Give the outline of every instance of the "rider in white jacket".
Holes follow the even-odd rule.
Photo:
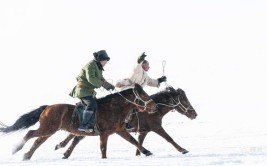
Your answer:
[[[148,55],[145,55],[145,51],[137,60],[138,64],[134,69],[132,74],[131,74],[129,78],[126,78],[118,81],[115,86],[120,89],[123,90],[133,86],[134,86],[135,82],[143,87],[147,85],[153,87],[159,87],[161,82],[165,82],[166,80],[166,76],[163,76],[157,79],[152,79],[148,76],[147,72],[149,69],[149,62],[144,58]],[[126,129],[130,130],[133,129],[131,125],[128,123],[131,118],[130,116],[132,113],[132,111],[131,111],[125,121],[126,125]],[[142,127],[141,122],[139,125],[142,130]]]

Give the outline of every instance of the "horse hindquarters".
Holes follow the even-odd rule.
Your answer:
[[[24,156],[24,160],[29,160],[32,156],[36,149],[52,135],[58,131],[60,127],[61,122],[58,118],[59,118],[63,115],[62,114],[60,115],[59,111],[55,112],[54,110],[49,107],[47,107],[42,113],[40,116],[40,121],[39,119],[40,124],[39,128],[36,130],[30,130],[24,137],[22,143],[23,141],[22,147],[26,142],[32,138],[37,137],[31,148]],[[53,117],[57,117],[57,118],[53,118]],[[21,149],[16,148],[19,150]]]

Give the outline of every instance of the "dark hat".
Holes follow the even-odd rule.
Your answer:
[[[110,58],[106,52],[105,50],[101,50],[97,52],[96,52],[93,54],[96,61],[104,61],[105,60],[109,61],[110,59]]]

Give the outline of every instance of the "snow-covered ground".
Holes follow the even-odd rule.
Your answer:
[[[163,118],[163,125],[166,130],[177,143],[190,152],[184,155],[176,151],[174,147],[158,135],[151,132],[145,140],[144,147],[151,151],[154,155],[147,157],[143,155],[139,156],[135,156],[135,147],[115,134],[110,137],[108,141],[107,159],[100,159],[99,137],[88,137],[78,144],[72,155],[67,159],[62,159],[63,154],[67,148],[54,151],[54,146],[67,136],[67,132],[60,131],[47,140],[34,154],[31,160],[27,161],[22,161],[23,154],[27,152],[32,144],[33,140],[29,141],[22,150],[11,156],[12,149],[21,139],[25,135],[26,131],[24,131],[0,137],[1,147],[0,156],[0,165],[23,165],[27,166],[44,165],[80,165],[115,165],[113,166],[123,165],[191,165],[205,166],[212,165],[251,165],[266,165],[267,161],[267,131],[264,122],[264,118],[259,115],[251,115],[249,119],[245,116],[247,118],[241,118],[226,116],[221,117],[220,119],[213,120],[212,114],[209,120],[201,115],[194,120],[190,120],[176,112],[170,112]],[[134,132],[133,137],[138,137]]]

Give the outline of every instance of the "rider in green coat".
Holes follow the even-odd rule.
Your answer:
[[[115,88],[113,85],[106,81],[102,74],[103,68],[105,65],[110,59],[105,50],[101,50],[99,51],[94,53],[94,59],[87,63],[81,70],[79,74],[76,78],[77,82],[77,84],[70,93],[70,97],[71,96],[75,98],[79,98],[84,107],[84,109],[82,113],[82,120],[80,121],[80,125],[78,130],[83,131],[93,132],[94,130],[95,120],[94,116],[97,109],[96,97],[96,93],[94,89],[99,88],[102,86],[107,90],[114,90]]]

